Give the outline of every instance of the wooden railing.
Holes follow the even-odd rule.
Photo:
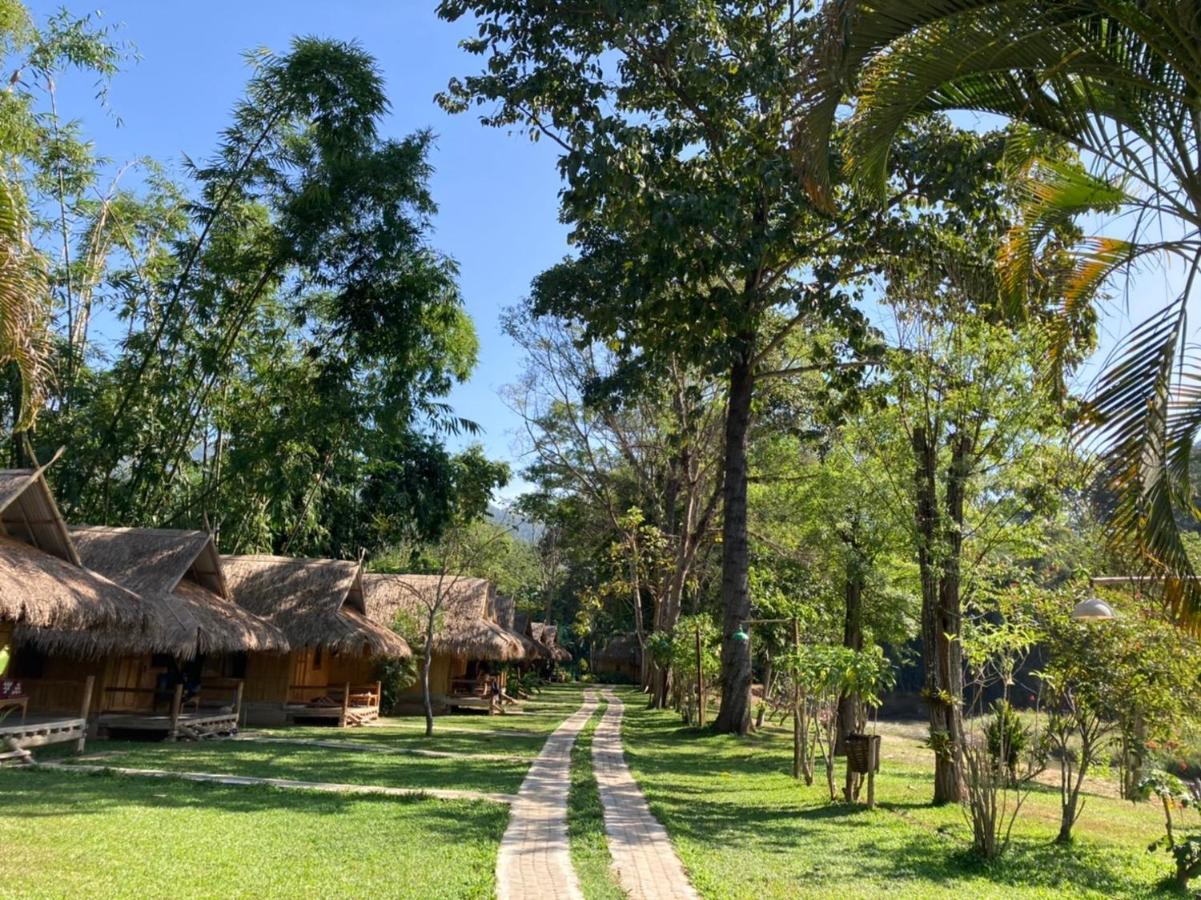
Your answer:
[[[95,679],[93,675],[88,675],[83,682],[33,679],[20,679],[22,686],[22,696],[28,699],[28,704],[22,707],[21,725],[28,716],[34,716],[48,711],[52,714],[64,713],[74,719],[87,720],[92,699]],[[82,752],[85,745],[87,727],[72,728],[71,739],[75,741],[76,752]],[[67,693],[73,694],[73,702],[62,708],[43,706],[37,698],[59,698],[64,704]],[[41,738],[36,738],[40,742],[48,742]]]
[[[22,683],[22,695],[28,698],[28,710],[30,714],[75,713],[80,709],[81,696],[86,687],[87,681],[36,679],[21,678],[12,680]],[[92,677],[88,676],[88,681],[92,681]],[[88,698],[90,706],[90,692]]]
[[[235,715],[240,713],[244,682],[237,679],[218,679],[209,682],[201,683],[195,693],[185,699],[183,694],[184,686],[178,683],[166,691],[157,688],[108,686],[104,688],[100,712],[116,712],[146,710],[146,704],[131,705],[128,698],[149,697],[149,711],[154,712],[162,705],[173,719],[177,719],[179,714],[184,711],[199,712],[202,706],[218,703],[218,697],[229,700]]]
[[[355,684],[348,682],[338,685],[331,684],[319,685],[290,685],[288,691],[288,703],[293,704],[307,704],[320,697],[328,697],[333,701],[347,707],[379,707],[381,692],[381,681],[363,684]]]

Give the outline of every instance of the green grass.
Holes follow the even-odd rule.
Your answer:
[[[438,758],[369,752],[268,741],[219,741],[175,744],[131,741],[97,741],[89,743],[88,752],[106,754],[100,764],[116,767],[155,769],[423,789],[457,789],[496,793],[515,793],[548,734],[582,702],[582,692],[577,688],[554,688],[543,695],[546,699],[529,704],[520,716],[439,717],[431,739],[405,722],[381,727],[346,729],[313,727],[276,730],[268,733],[282,738],[326,740],[377,748],[430,749],[461,753],[457,758]],[[460,722],[479,723],[468,726],[479,734],[439,733],[439,725],[458,728]],[[519,721],[537,736],[511,734]],[[472,754],[507,754],[514,759],[480,759]]]
[[[103,759],[88,763],[125,768],[208,773],[407,788],[458,789],[515,794],[530,764],[526,761],[462,758],[431,758],[363,752],[279,743],[240,742],[217,742],[173,744],[115,741],[92,744],[92,750],[106,754]]]
[[[621,900],[624,895],[617,883],[611,868],[611,856],[608,848],[603,818],[603,810],[592,765],[592,745],[593,733],[607,705],[602,699],[596,712],[580,733],[572,750],[571,779],[568,800],[568,825],[571,859],[586,900]]]
[[[481,898],[493,895],[496,851],[507,822],[507,810],[498,804],[332,795],[261,788],[241,788],[107,776],[90,776],[50,771],[0,770],[0,895],[28,897],[214,897],[377,896],[419,898]]]
[[[664,823],[698,891],[706,898],[861,897],[887,894],[893,897],[1137,897],[1155,893],[1170,868],[1166,855],[1146,853],[1147,843],[1160,832],[1157,810],[1098,795],[1089,797],[1072,847],[1052,845],[1058,823],[1058,794],[1041,785],[1028,801],[1014,833],[1014,845],[1001,861],[985,865],[969,855],[970,829],[958,807],[930,807],[932,759],[915,739],[885,734],[883,772],[877,779],[878,810],[829,804],[820,773],[818,783],[808,788],[790,777],[791,739],[783,729],[773,729],[746,740],[683,727],[673,713],[647,711],[637,697],[628,697],[623,734],[629,763],[655,814]]]

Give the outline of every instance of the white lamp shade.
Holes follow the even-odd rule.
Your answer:
[[[1077,621],[1101,621],[1114,619],[1116,615],[1110,604],[1096,597],[1091,597],[1080,601],[1072,608],[1071,619]]]

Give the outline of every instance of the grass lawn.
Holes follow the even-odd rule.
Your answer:
[[[697,889],[706,898],[860,897],[889,895],[893,897],[1133,897],[1154,894],[1172,867],[1166,854],[1145,852],[1147,844],[1160,833],[1160,815],[1151,804],[1135,805],[1098,793],[1089,796],[1072,847],[1052,845],[1058,824],[1058,793],[1041,785],[1023,808],[1008,856],[989,866],[970,857],[970,827],[957,807],[930,807],[932,758],[909,731],[890,728],[883,741],[883,771],[877,778],[877,811],[829,804],[822,772],[813,788],[791,779],[791,734],[774,728],[747,740],[684,728],[675,713],[647,711],[641,696],[628,692],[623,734],[628,761],[652,808],[665,825]]]
[[[174,744],[138,741],[90,741],[89,753],[105,754],[99,764],[125,768],[139,768],[413,788],[457,789],[496,793],[515,793],[548,734],[582,703],[582,689],[574,686],[550,687],[518,715],[438,717],[433,738],[425,738],[420,722],[416,729],[406,720],[392,720],[383,727],[344,729],[315,727],[282,729],[261,733],[289,739],[317,739],[377,748],[430,749],[464,754],[453,758],[435,758],[261,741],[220,741]],[[513,759],[477,758],[471,754],[511,754]],[[522,725],[522,734],[512,734],[518,722]]]
[[[369,797],[350,797],[266,788],[241,788],[107,776],[87,776],[49,771],[0,770],[0,895],[28,897],[203,897],[364,896],[430,898],[487,898],[493,894],[495,854],[507,822],[508,810],[498,804]]]
[[[428,898],[492,897],[496,854],[508,820],[508,807],[495,803],[325,794],[265,787],[234,787],[103,774],[91,775],[43,769],[5,769],[0,778],[0,896],[224,897],[365,896]],[[516,715],[501,717],[439,717],[434,738],[425,738],[418,720],[394,720],[379,729],[294,728],[279,731],[280,737],[326,739],[382,747],[435,749],[465,754],[455,758],[433,758],[262,742],[155,743],[120,741],[90,741],[89,752],[111,754],[100,762],[115,766],[262,776],[403,787],[515,792],[548,733],[581,704],[581,687],[551,687]],[[61,747],[47,747],[37,757],[70,759]],[[472,759],[473,752],[512,755],[512,760]]]
[[[580,881],[581,889],[586,900],[621,900],[624,896],[611,869],[612,859],[607,845],[602,806],[592,764],[592,747],[593,733],[608,704],[602,698],[594,715],[580,733],[572,750],[571,781],[568,799],[568,829],[572,864]]]

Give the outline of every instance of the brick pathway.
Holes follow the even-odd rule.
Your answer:
[[[498,900],[581,900],[582,894],[570,860],[567,827],[567,802],[570,783],[571,751],[579,732],[593,714],[597,702],[595,692],[587,691],[582,706],[550,736],[528,773],[511,805],[510,820],[500,846],[496,874]]]
[[[613,865],[622,889],[635,900],[693,900],[697,897],[663,827],[653,816],[625,761],[620,735],[623,712],[623,702],[606,689],[607,709],[593,736],[593,759]]]

